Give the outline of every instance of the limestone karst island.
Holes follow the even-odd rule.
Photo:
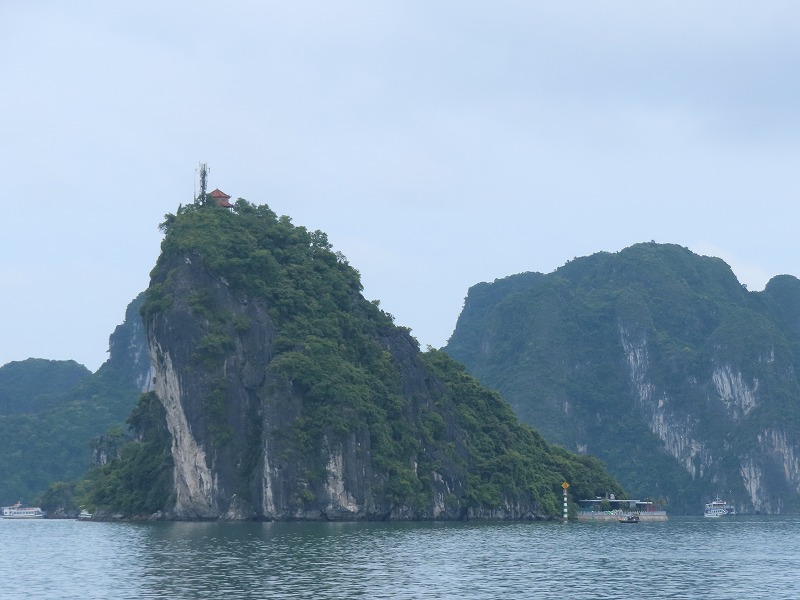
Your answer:
[[[776,276],[761,293],[746,290],[723,261],[668,244],[645,243],[572,261],[550,274],[524,273],[472,287],[446,348],[422,352],[407,328],[363,297],[359,274],[321,231],[309,231],[269,208],[215,190],[206,194],[204,181],[196,201],[164,217],[162,247],[147,290],[129,305],[125,320],[110,337],[110,358],[94,375],[72,361],[29,360],[0,367],[0,453],[27,458],[24,474],[16,461],[0,461],[6,495],[35,500],[52,516],[75,516],[82,508],[98,519],[249,520],[446,520],[578,518],[581,510],[614,515],[620,512],[698,514],[719,495],[738,513],[792,513],[800,509],[800,384],[800,281],[789,275]]]

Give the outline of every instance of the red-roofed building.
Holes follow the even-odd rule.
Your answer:
[[[217,206],[228,208],[233,208],[233,205],[229,203],[230,196],[218,189],[215,189],[208,195],[213,199]]]

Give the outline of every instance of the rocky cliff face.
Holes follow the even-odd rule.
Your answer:
[[[516,460],[538,465],[549,483],[537,491],[514,473],[502,487],[491,481],[488,463],[470,445],[469,396],[456,394],[434,371],[406,329],[394,325],[389,317],[361,296],[357,275],[341,256],[331,252],[323,234],[293,227],[284,217],[278,219],[267,209],[240,202],[232,214],[214,208],[190,209],[170,222],[144,307],[153,389],[165,411],[173,469],[172,501],[163,514],[176,519],[358,520],[395,519],[543,518],[557,514],[561,480],[572,476],[600,482],[594,493],[620,488],[598,467],[554,457],[538,436],[519,425],[503,401],[485,390],[484,407],[496,406],[506,433],[538,448],[535,456],[512,440],[496,440],[497,452],[516,451]]]
[[[675,512],[695,513],[716,493],[725,496],[743,512],[782,513],[800,508],[800,472],[797,460],[800,450],[800,385],[797,378],[798,323],[800,319],[800,282],[787,275],[774,279],[763,293],[746,292],[721,260],[698,256],[674,245],[641,244],[612,255],[603,253],[574,261],[550,275],[527,276],[524,289],[503,280],[473,288],[447,350],[486,384],[501,391],[524,419],[538,427],[549,440],[601,456],[630,493],[667,498]]]
[[[458,503],[447,505],[447,499],[464,495],[466,471],[445,469],[430,472],[431,500],[422,510],[388,500],[382,490],[385,476],[374,471],[369,428],[359,424],[345,435],[324,431],[314,453],[300,457],[292,447],[292,424],[303,417],[304,393],[291,380],[270,371],[269,366],[275,355],[276,327],[263,300],[236,294],[222,277],[209,274],[200,257],[187,255],[163,264],[172,275],[172,308],[149,321],[148,334],[156,393],[165,408],[174,461],[175,503],[170,516],[180,519],[356,520],[363,519],[456,519],[465,517]],[[196,352],[208,334],[207,323],[191,306],[192,293],[204,289],[208,303],[234,316],[231,322],[245,320],[250,324],[246,331],[238,331],[232,324],[224,331],[233,341],[229,350],[214,364],[200,364]],[[430,401],[429,377],[417,357],[416,343],[400,329],[382,336],[379,343],[402,371],[404,392],[420,401]],[[517,518],[546,516],[534,502],[507,502],[497,510],[470,510],[472,518]],[[243,437],[249,445],[218,441],[212,419],[222,419],[235,437]],[[449,443],[463,446],[464,432],[452,423],[448,435]],[[221,394],[224,414],[210,410],[211,396]],[[246,470],[247,451],[255,454],[255,463]]]
[[[659,437],[665,450],[697,481],[709,480],[712,486],[724,482],[722,487],[744,487],[744,498],[740,497],[740,510],[779,514],[792,506],[782,494],[794,495],[800,492],[800,471],[796,457],[800,449],[793,426],[787,433],[786,424],[775,422],[770,427],[749,422],[748,416],[763,402],[770,403],[769,395],[762,393],[759,377],[748,378],[736,366],[726,363],[712,365],[709,379],[701,382],[694,378],[688,383],[698,391],[686,390],[669,392],[653,384],[658,368],[647,361],[647,342],[643,339],[633,344],[621,329],[620,340],[626,355],[633,398],[649,429]],[[698,392],[705,396],[707,416],[676,407],[675,396],[679,394],[698,396]],[[752,430],[747,436],[753,446],[740,453],[724,440],[714,439],[720,433],[728,437],[744,429]],[[725,463],[734,465],[734,471],[727,471],[720,467]],[[774,349],[770,349],[770,362],[774,362]]]
[[[151,391],[153,375],[147,336],[140,312],[145,296],[143,291],[128,305],[123,323],[116,327],[114,332],[109,336],[109,359],[104,364],[104,368],[111,369],[120,373],[133,382],[140,392]]]

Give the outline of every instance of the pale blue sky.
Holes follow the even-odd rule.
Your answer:
[[[0,227],[0,364],[32,357],[76,360],[94,370],[107,358],[108,336],[123,319],[126,304],[147,286],[161,240],[157,227],[164,214],[193,199],[198,161],[211,165],[210,186],[290,216],[295,224],[327,232],[332,243],[361,273],[366,294],[411,329],[422,345],[442,346],[451,334],[469,286],[524,271],[551,271],[572,258],[654,239],[725,259],[749,289],[761,289],[773,274],[800,274],[797,237],[800,151],[800,4],[793,2],[553,2],[385,1],[71,2],[7,0],[0,5],[0,74],[0,169],[6,204]]]

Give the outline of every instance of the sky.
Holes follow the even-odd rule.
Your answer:
[[[699,254],[721,257],[750,290],[761,290],[774,274],[800,275],[797,228],[800,211],[800,4],[795,1],[617,1],[325,0],[193,2],[4,0],[0,5],[0,174],[5,204],[0,223],[0,365],[30,357],[76,361],[95,371],[108,357],[108,337],[124,319],[126,305],[147,287],[163,239],[157,224],[196,194],[200,161],[210,165],[209,187],[263,205],[311,230],[321,229],[361,274],[366,299],[375,300],[425,346],[442,347],[450,337],[470,286],[527,271],[551,272],[573,258],[653,240],[682,245]]]

